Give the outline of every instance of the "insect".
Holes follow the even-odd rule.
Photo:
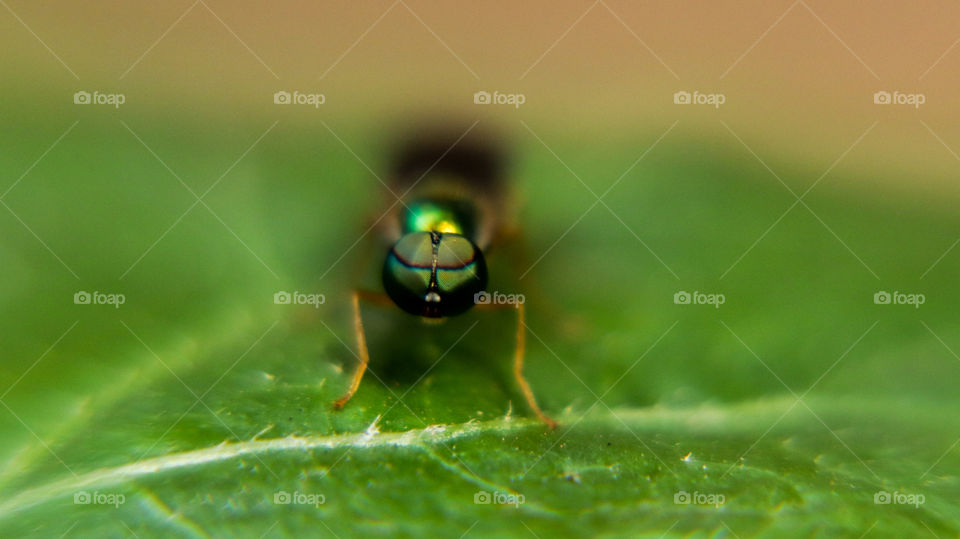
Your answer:
[[[396,154],[386,185],[396,200],[381,220],[380,232],[388,248],[383,264],[381,278],[384,292],[355,290],[352,295],[353,322],[359,362],[345,394],[334,403],[335,409],[342,409],[358,389],[369,361],[369,357],[360,306],[361,302],[387,307],[394,306],[409,314],[431,321],[459,315],[471,309],[512,309],[516,311],[516,332],[512,374],[529,407],[543,421],[554,429],[557,423],[541,410],[523,373],[525,346],[525,312],[523,302],[501,303],[478,302],[485,292],[488,278],[485,251],[508,234],[507,193],[504,152],[481,135],[455,135],[434,131],[417,133]]]

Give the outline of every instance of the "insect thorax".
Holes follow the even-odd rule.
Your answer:
[[[434,198],[432,199],[417,199],[407,203],[402,215],[402,234],[408,234],[418,232],[434,232],[458,234],[475,240],[477,231],[477,210],[474,204],[466,200]]]

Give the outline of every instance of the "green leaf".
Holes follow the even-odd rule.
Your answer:
[[[375,286],[377,246],[352,245],[368,226],[378,182],[336,139],[280,124],[258,142],[271,123],[226,134],[167,130],[151,118],[125,120],[150,150],[114,120],[84,120],[4,200],[23,222],[8,212],[3,320],[10,336],[0,398],[0,535],[188,535],[582,536],[902,536],[960,534],[956,383],[960,339],[952,280],[960,261],[949,255],[926,272],[953,240],[940,232],[959,224],[949,205],[928,207],[821,186],[771,228],[796,199],[740,146],[689,156],[696,139],[673,141],[655,149],[596,207],[587,189],[537,140],[516,146],[522,223],[527,239],[529,277],[511,281],[505,260],[495,267],[493,285],[528,295],[527,375],[541,405],[561,422],[554,432],[533,418],[510,377],[513,313],[471,313],[435,326],[372,305],[363,308],[373,361],[357,395],[341,413],[330,409],[356,365],[348,299],[352,286]],[[659,132],[611,138],[602,156],[543,127],[544,139],[593,190],[601,194],[658,138]],[[11,130],[3,170],[15,178],[64,127],[52,121],[37,128]],[[365,162],[379,162],[370,127],[330,124]],[[125,294],[123,306],[74,305],[71,297],[80,290]],[[925,293],[922,307],[873,304],[877,290]],[[322,293],[327,301],[317,307],[273,304],[280,290]],[[823,172],[788,164],[773,167],[799,192]],[[721,306],[674,304],[677,291],[725,294]],[[195,199],[151,151],[197,193],[221,182],[180,220]],[[856,172],[833,171],[837,183]]]

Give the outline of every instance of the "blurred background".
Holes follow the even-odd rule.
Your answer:
[[[730,136],[716,120],[724,119],[744,138],[773,155],[821,156],[827,164],[877,119],[878,129],[846,163],[851,166],[869,164],[915,178],[921,164],[924,172],[947,178],[952,157],[918,120],[918,116],[947,143],[955,141],[956,88],[954,3],[933,1],[919,7],[893,2],[818,4],[805,2],[680,4],[603,1],[513,5],[507,2],[452,3],[444,6],[383,2],[358,6],[329,2],[308,6],[286,2],[273,5],[190,3],[150,6],[120,2],[83,6],[9,3],[5,19],[4,100],[59,105],[73,117],[81,112],[58,97],[65,91],[92,88],[130,94],[122,110],[127,116],[173,110],[211,118],[243,118],[309,123],[318,119],[297,111],[280,111],[265,97],[282,88],[319,91],[329,98],[319,117],[355,121],[357,116],[379,119],[411,108],[468,107],[466,96],[483,89],[527,95],[522,112],[470,110],[470,114],[555,122],[561,110],[567,122],[610,135],[627,130],[650,130],[683,119],[677,133]],[[672,107],[671,95],[681,89],[727,95],[722,110]],[[878,90],[925,93],[923,110],[873,106],[871,95]]]
[[[958,425],[935,422],[955,412],[960,343],[955,276],[960,267],[960,182],[960,6],[953,2],[620,2],[320,2],[99,2],[92,4],[0,1],[0,228],[3,367],[0,373],[1,490],[10,501],[0,513],[19,514],[36,485],[124,462],[252,436],[271,424],[270,437],[361,431],[391,403],[389,389],[367,379],[354,409],[332,417],[325,405],[341,392],[354,363],[346,292],[380,263],[365,231],[381,215],[386,147],[422,117],[501,133],[511,150],[524,253],[509,285],[529,294],[528,373],[544,408],[556,415],[588,412],[599,398],[612,409],[782,402],[718,460],[735,462],[765,428],[797,413],[814,420],[838,469],[869,482],[890,476],[933,493],[956,493]],[[381,417],[383,431],[496,417],[521,401],[477,357],[507,365],[510,320],[485,321],[398,407]],[[449,336],[403,352],[394,344],[413,332],[394,314],[373,312],[369,323],[375,372],[377,357],[438,357],[476,318],[451,322]],[[273,293],[296,290],[326,295],[322,308],[275,305]],[[916,420],[913,442],[887,445],[891,417]],[[121,306],[76,304],[75,293],[123,294]],[[723,295],[720,306],[677,303],[677,293]],[[957,523],[931,507],[927,520],[937,531],[957,532]],[[411,383],[388,364],[384,380],[406,389]],[[809,390],[810,407],[788,405]]]

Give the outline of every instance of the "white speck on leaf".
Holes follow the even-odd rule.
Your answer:
[[[254,434],[251,440],[255,440],[257,439],[264,434],[268,432],[274,428],[274,424],[270,424],[265,427],[265,428],[258,432],[259,433]]]
[[[367,428],[364,433],[364,437],[368,439],[373,437],[380,433],[378,425],[379,420],[382,418],[379,414],[374,420]]]
[[[424,431],[427,434],[438,434],[446,431],[446,426],[442,424],[437,424],[435,425],[430,425],[425,428]]]

